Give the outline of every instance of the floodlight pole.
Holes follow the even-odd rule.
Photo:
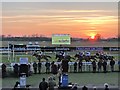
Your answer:
[[[32,62],[32,54],[31,56],[31,64]]]
[[[10,54],[9,51],[10,53],[9,43],[8,41],[8,62],[10,59],[10,64],[11,62],[10,58]]]
[[[15,60],[14,57],[15,56],[14,53],[14,43],[13,46],[13,62]],[[16,64],[16,61],[15,62]]]

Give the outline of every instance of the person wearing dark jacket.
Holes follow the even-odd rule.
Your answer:
[[[103,69],[105,74],[107,71],[107,63],[104,59],[103,65]]]
[[[92,63],[93,69],[93,73],[97,72],[96,71],[96,62],[94,60]]]
[[[102,68],[101,70],[102,66],[102,59],[100,59],[98,63],[98,72],[101,72]]]
[[[115,61],[113,59],[110,61],[111,70],[113,73],[114,69]]]
[[[3,79],[6,75],[6,65],[4,63],[1,65],[2,71],[2,77]]]
[[[12,67],[14,68],[14,72],[15,76],[18,76],[19,74],[19,68],[18,64],[16,64]]]
[[[38,69],[39,75],[41,72],[41,64],[42,66],[41,62],[38,62]]]
[[[69,64],[68,63],[69,61],[65,59],[62,60],[62,65],[61,63],[62,67],[63,70],[62,71],[63,73],[67,73],[69,68]]]
[[[52,77],[49,77],[48,82],[48,90],[54,90],[54,86],[56,86],[56,84]]]
[[[77,62],[75,62],[74,65],[74,73],[78,72],[77,71]]]
[[[47,61],[45,65],[46,67],[46,74],[50,73],[50,62]]]
[[[78,72],[80,72],[81,71],[82,73],[82,60],[79,60],[78,65]]]
[[[58,72],[58,68],[56,64],[55,63],[51,65],[51,70],[52,74],[56,75]]]
[[[45,80],[45,77],[44,79],[43,77],[42,82],[40,82],[39,86],[39,90],[47,90],[48,88],[48,84]]]
[[[35,62],[33,63],[34,73],[37,74],[37,63]]]

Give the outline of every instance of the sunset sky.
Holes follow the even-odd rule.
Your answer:
[[[118,33],[118,7],[117,2],[92,2],[75,2],[77,3],[69,2],[44,2],[46,3],[38,2],[20,2],[5,2],[3,3],[2,4],[2,25],[3,27],[2,34],[7,35],[9,34],[13,36],[19,36],[36,34],[40,35],[44,35],[50,37],[53,35],[51,34],[70,34],[72,38],[73,37],[87,38],[96,34],[102,34],[100,35],[104,38],[113,37],[117,37]]]

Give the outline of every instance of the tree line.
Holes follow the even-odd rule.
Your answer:
[[[9,36],[2,35],[1,37],[0,35],[0,41],[52,41],[52,38],[51,37],[41,36],[33,36],[28,37],[24,36],[20,37],[15,36],[17,37]],[[100,38],[97,40],[95,41],[120,41],[120,37],[112,37],[114,38],[110,38],[104,39],[105,38]],[[89,38],[85,39],[86,38],[71,38],[71,41],[89,41]]]

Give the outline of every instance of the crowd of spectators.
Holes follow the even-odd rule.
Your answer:
[[[91,68],[93,73],[99,72],[103,72],[106,73],[108,71],[108,64],[110,66],[111,73],[112,72],[117,71],[113,68],[115,67],[115,63],[114,59],[112,59],[109,64],[107,62],[108,61],[103,60],[105,61],[99,60],[98,62],[94,61],[91,63],[91,67],[89,64],[88,66],[90,70]],[[70,66],[69,65],[67,60],[63,60],[61,64],[56,64],[54,61],[52,62],[47,61],[44,65],[46,69],[45,68],[45,72],[46,74],[53,73],[51,74],[56,74],[58,73],[60,68],[63,68],[61,69],[63,73],[64,72],[72,71],[68,69],[72,69],[68,67]],[[38,74],[44,73],[42,69],[44,68],[42,68],[43,64],[40,62],[36,63],[38,62],[33,62],[32,64],[31,61],[28,65],[28,71],[29,75],[32,75],[33,73],[35,74],[39,73]],[[76,62],[78,61],[74,62],[73,67],[74,73],[79,72],[84,72],[83,70],[84,64],[83,66],[83,62],[80,61]],[[15,64],[14,63],[13,69],[15,76],[19,76],[20,66],[21,65]],[[6,75],[7,71],[7,67],[4,63],[1,65],[2,73],[2,74],[3,79]],[[120,73],[120,61],[118,61],[118,70]],[[42,70],[42,73],[41,71]]]

